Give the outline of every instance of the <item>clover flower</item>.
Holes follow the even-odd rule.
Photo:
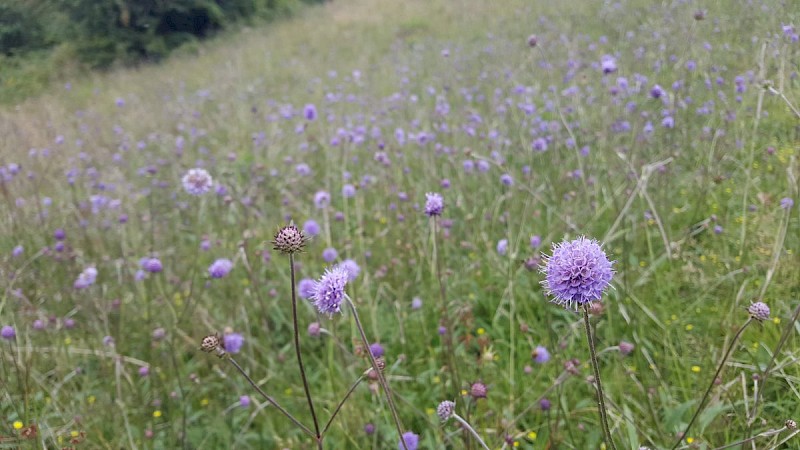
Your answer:
[[[597,241],[583,237],[579,237],[575,240],[558,244],[553,246],[553,252],[551,256],[545,256],[545,264],[540,270],[546,277],[542,282],[547,294],[554,297],[552,301],[556,304],[574,309],[600,299],[604,291],[609,285],[614,273],[612,265]]]

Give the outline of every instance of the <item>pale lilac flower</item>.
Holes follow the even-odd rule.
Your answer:
[[[83,289],[88,287],[95,283],[98,272],[95,267],[87,267],[78,277],[74,283],[74,289]]]
[[[312,298],[318,310],[321,314],[326,314],[331,315],[335,313],[341,312],[341,305],[345,298],[346,294],[344,290],[348,279],[348,274],[340,267],[336,266],[331,269],[327,269],[315,286]]]
[[[184,188],[189,194],[198,196],[207,193],[213,186],[213,180],[210,174],[205,169],[199,168],[193,168],[186,173],[182,179],[182,183]]]
[[[439,216],[443,213],[444,203],[443,198],[440,194],[436,193],[426,193],[426,202],[424,210],[425,214],[431,217],[435,216]]]
[[[508,246],[508,240],[506,239],[503,239],[499,240],[496,246],[496,250],[499,255],[503,256],[507,254]]]
[[[552,301],[557,304],[574,309],[600,299],[604,291],[609,285],[614,273],[612,265],[597,241],[583,237],[570,241],[566,241],[553,245],[553,252],[551,256],[545,256],[546,263],[540,270],[546,277],[542,283],[545,288],[547,294],[554,297]]]
[[[401,438],[402,442],[398,442],[398,450],[404,450],[403,442],[404,443],[407,450],[417,450],[419,443],[419,435],[416,434],[410,431],[403,433]]]
[[[338,257],[338,253],[335,248],[329,247],[325,249],[324,249],[322,254],[323,260],[329,263],[334,261]]]
[[[231,260],[222,258],[223,259],[218,259],[211,264],[208,269],[209,275],[213,278],[222,278],[228,275],[228,273],[232,270],[233,266],[233,262]]]
[[[233,354],[239,353],[244,342],[244,339],[242,335],[237,333],[226,333],[223,338],[223,346],[226,351]]]
[[[342,261],[338,266],[345,270],[348,276],[348,281],[351,282],[357,278],[360,273],[361,269],[359,265],[354,260],[350,259],[345,259],[347,260]]]
[[[787,210],[793,207],[794,202],[792,198],[786,197],[785,197],[780,200],[780,207]]]

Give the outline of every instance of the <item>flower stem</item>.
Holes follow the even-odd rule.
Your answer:
[[[370,345],[365,333],[354,304],[350,298],[346,296],[346,300],[352,312],[356,326],[360,334],[365,351],[369,358],[373,369],[377,374],[379,382],[384,392],[399,435],[400,442],[402,446],[403,450],[409,450],[403,438],[403,429],[387,382],[383,374],[378,366],[374,356],[370,349]]]
[[[321,445],[321,435],[318,420],[315,411],[302,359],[299,337],[298,325],[297,302],[295,276],[294,259],[293,254],[289,254],[290,269],[291,275],[291,295],[292,305],[294,344],[297,359],[305,394],[313,422],[315,433],[315,437]]]
[[[467,421],[457,414],[453,413],[453,418],[455,419],[470,432],[482,447],[486,450],[490,450],[486,443],[483,440],[476,431]]]
[[[438,221],[436,215],[433,218],[433,234],[432,238],[433,248],[433,255],[435,262],[436,277],[439,285],[440,303],[440,313],[444,322],[445,332],[443,336],[447,354],[445,362],[450,375],[451,387],[453,391],[451,394],[452,398],[458,398],[461,386],[459,381],[455,359],[455,350],[453,340],[453,322],[450,317],[447,305],[446,294],[446,289],[442,275],[441,262],[441,258],[439,258],[437,243],[438,227]]]
[[[313,432],[307,427],[300,422],[290,413],[282,407],[271,397],[264,392],[251,378],[229,353],[226,358],[246,379],[253,388],[266,400],[280,412],[290,420],[306,434],[312,437],[316,438]]]
[[[675,450],[687,435],[691,427],[699,416],[700,413],[703,409],[704,404],[711,392],[719,375],[725,365],[725,363],[743,332],[753,320],[751,316],[740,328],[734,336],[732,341],[725,353],[709,385],[699,403],[696,411],[688,424],[676,443],[671,448],[671,450]]]
[[[613,440],[608,423],[607,412],[601,383],[600,374],[591,328],[589,316],[589,304],[583,305],[584,318],[584,322],[587,339],[590,351],[590,357],[594,373],[594,376],[597,390],[598,406],[602,426],[605,438],[612,450],[617,450]]]
[[[339,412],[352,393],[357,387],[364,379],[364,375],[361,375],[353,384],[339,403],[331,416],[328,421],[325,425],[322,431],[322,436],[323,438],[336,416]]]

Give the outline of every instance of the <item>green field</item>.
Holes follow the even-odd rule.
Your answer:
[[[276,410],[227,360],[230,355],[259,387],[315,434],[294,347],[290,258],[273,249],[275,232],[291,222],[315,236],[294,256],[296,281],[319,278],[334,264],[353,259],[361,271],[346,287],[370,342],[380,343],[401,429],[419,435],[419,449],[478,449],[482,446],[454,420],[441,423],[436,406],[448,399],[491,449],[610,449],[603,436],[582,315],[550,302],[540,270],[553,244],[583,236],[597,239],[614,264],[614,279],[591,315],[611,436],[618,449],[721,448],[798,448],[800,440],[784,421],[799,418],[800,207],[800,66],[800,10],[778,0],[709,5],[688,1],[644,1],[335,0],[261,28],[248,28],[178,51],[162,64],[95,74],[57,83],[38,96],[0,107],[0,394],[0,448],[153,449],[316,449],[315,440]],[[352,313],[319,314],[313,302],[299,298],[297,314],[301,354],[320,428],[354,382],[371,366]],[[354,390],[321,441],[326,449],[398,449],[398,430],[379,382],[367,376]],[[214,334],[245,340],[239,351],[221,358],[201,351],[201,339]],[[210,192],[191,196],[181,179],[192,168],[205,168],[214,180]],[[425,214],[426,193],[441,193],[445,210],[436,220]],[[768,321],[747,321],[752,302],[765,302],[772,311]],[[688,434],[680,439],[722,361],[723,367]],[[223,257],[234,264],[229,274],[208,269]]]

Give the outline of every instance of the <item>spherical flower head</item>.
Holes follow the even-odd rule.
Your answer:
[[[412,300],[411,305],[411,309],[413,310],[417,310],[421,309],[423,304],[422,300],[418,297],[414,297]]]
[[[251,403],[251,398],[247,395],[241,395],[239,399],[239,405],[244,408],[245,408],[249,407]]]
[[[143,366],[139,368],[138,373],[140,377],[145,377],[149,376],[149,371],[150,371],[148,366]]]
[[[335,248],[330,247],[325,249],[324,248],[322,255],[324,261],[330,263],[334,261],[338,257],[338,253]]]
[[[504,256],[507,254],[508,246],[508,240],[506,239],[503,239],[499,240],[496,246],[496,250],[499,255]]]
[[[151,257],[149,258],[144,258],[140,263],[143,270],[150,273],[159,273],[163,270],[163,266],[161,262],[158,258]]]
[[[297,288],[298,294],[301,298],[306,299],[310,299],[313,295],[315,287],[316,282],[311,279],[303,279],[299,281]]]
[[[215,335],[208,335],[203,338],[201,342],[201,350],[208,353],[216,351],[220,347],[221,343],[218,335],[214,334]]]
[[[440,194],[436,193],[426,193],[426,202],[424,211],[426,215],[431,217],[435,216],[439,216],[442,214],[444,207],[444,203],[443,198]]]
[[[223,259],[217,260],[209,266],[208,270],[209,274],[212,278],[222,278],[228,275],[228,273],[233,269],[233,263],[228,259]]]
[[[619,345],[619,349],[620,353],[624,355],[628,355],[632,353],[635,347],[636,346],[632,343],[625,341],[621,341]]]
[[[359,265],[355,261],[351,259],[347,259],[338,264],[338,266],[345,270],[348,274],[348,281],[352,282],[357,278],[360,273],[361,269]]]
[[[549,411],[551,408],[551,402],[550,400],[546,398],[542,398],[539,403],[540,409],[543,411]]]
[[[98,272],[95,267],[88,267],[80,274],[74,283],[74,289],[83,289],[88,287],[95,283]]]
[[[532,34],[528,37],[527,42],[528,46],[532,48],[535,47],[538,43],[538,39],[536,35],[534,34]]]
[[[207,193],[213,186],[213,180],[210,174],[205,169],[197,168],[189,170],[182,179],[182,183],[184,188],[189,194],[198,196]]]
[[[302,231],[298,229],[295,225],[290,225],[282,227],[278,230],[272,242],[274,249],[285,254],[292,254],[300,252],[303,250],[308,240]]]
[[[544,364],[550,360],[550,355],[548,351],[544,346],[538,346],[532,351],[531,356],[533,361],[539,364]]]
[[[320,313],[330,315],[341,312],[341,305],[345,298],[345,287],[348,281],[348,275],[346,271],[338,266],[326,271],[316,284],[312,297],[315,305]]]
[[[487,397],[488,389],[486,385],[482,382],[476,382],[471,385],[470,394],[473,398],[478,399],[485,398]]]
[[[307,331],[310,337],[319,337],[321,333],[321,324],[318,322],[313,322],[308,325]]]
[[[313,121],[315,120],[317,116],[317,112],[316,108],[314,104],[306,104],[304,108],[304,117],[309,121]]]
[[[306,221],[303,225],[303,231],[306,235],[311,236],[317,236],[320,232],[320,225],[315,221],[310,219]]]
[[[321,190],[316,193],[314,197],[314,202],[315,206],[319,209],[323,209],[330,205],[331,198],[330,194],[326,191]]]
[[[16,335],[15,329],[11,326],[9,325],[5,325],[7,326],[3,326],[0,330],[0,337],[5,340],[11,341],[11,340],[15,339]]]
[[[748,312],[753,319],[760,321],[764,321],[769,319],[770,315],[770,309],[765,303],[761,302],[756,302],[751,304],[748,308]]]
[[[242,335],[237,333],[226,333],[223,338],[223,346],[226,351],[233,354],[238,353],[243,345],[244,339]]]
[[[403,433],[401,438],[401,442],[398,443],[398,450],[404,450],[404,448],[407,448],[407,450],[417,450],[419,443],[419,435],[418,435],[410,431]],[[404,447],[403,443],[405,443],[405,447]]]
[[[783,209],[787,210],[792,208],[794,204],[794,200],[788,197],[785,197],[780,200],[780,207]]]
[[[440,420],[444,422],[450,419],[453,415],[455,411],[455,404],[453,401],[445,400],[440,403],[437,408],[437,415],[440,419]]]
[[[581,237],[572,241],[559,243],[553,246],[553,255],[544,257],[546,261],[540,272],[546,275],[542,283],[546,290],[547,294],[553,296],[552,302],[575,310],[579,307],[596,300],[600,300],[604,291],[609,285],[614,273],[611,263],[597,241]]]
[[[371,353],[372,353],[373,357],[378,358],[382,357],[385,353],[385,351],[383,347],[380,343],[372,343],[369,348]]]
[[[61,241],[65,239],[66,238],[66,234],[64,230],[60,228],[54,231],[54,237],[57,241]]]

